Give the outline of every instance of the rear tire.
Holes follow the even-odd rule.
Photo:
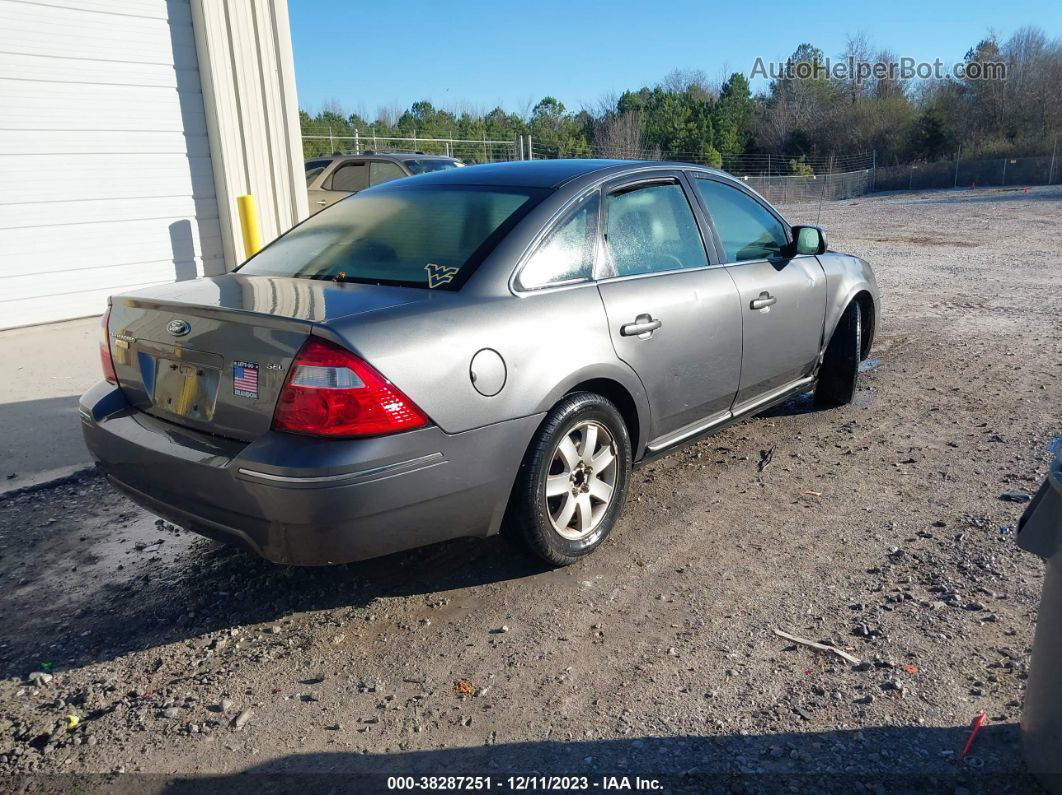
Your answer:
[[[567,396],[548,413],[526,452],[515,483],[506,518],[506,531],[520,537],[530,551],[555,567],[568,565],[593,552],[608,537],[625,501],[631,467],[631,442],[622,416],[611,401],[595,393],[583,392]]]
[[[840,406],[851,402],[856,392],[862,343],[861,336],[861,313],[858,301],[853,301],[845,310],[830,340],[820,369],[814,395],[816,404],[824,406]]]

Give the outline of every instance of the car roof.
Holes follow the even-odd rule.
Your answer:
[[[368,158],[394,160],[406,160],[410,159],[423,160],[437,160],[456,161],[457,158],[444,155],[419,153],[415,152],[391,152],[369,151],[360,153],[341,153],[330,155],[323,155],[312,159],[317,160],[360,159]]]
[[[423,186],[430,183],[539,188],[557,188],[575,179],[592,173],[612,171],[618,175],[626,171],[654,167],[692,169],[707,171],[729,177],[726,173],[692,164],[664,161],[619,160],[609,159],[552,159],[548,160],[516,161],[468,166],[464,168],[429,173],[417,176],[417,184]]]

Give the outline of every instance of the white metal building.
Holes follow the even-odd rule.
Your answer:
[[[235,198],[249,192],[258,199],[264,239],[268,241],[306,215],[304,181],[286,0],[0,0],[0,329],[100,314],[112,292],[222,272],[244,259]]]

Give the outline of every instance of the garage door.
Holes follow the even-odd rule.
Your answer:
[[[0,0],[0,329],[103,313],[110,293],[223,271],[220,233],[189,0]]]

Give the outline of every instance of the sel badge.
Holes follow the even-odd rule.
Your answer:
[[[254,399],[258,398],[258,383],[259,368],[258,364],[241,361],[234,361],[233,366],[233,391],[235,395]]]
[[[428,284],[429,288],[434,288],[451,282],[458,272],[459,268],[430,263],[425,266],[428,276]]]

